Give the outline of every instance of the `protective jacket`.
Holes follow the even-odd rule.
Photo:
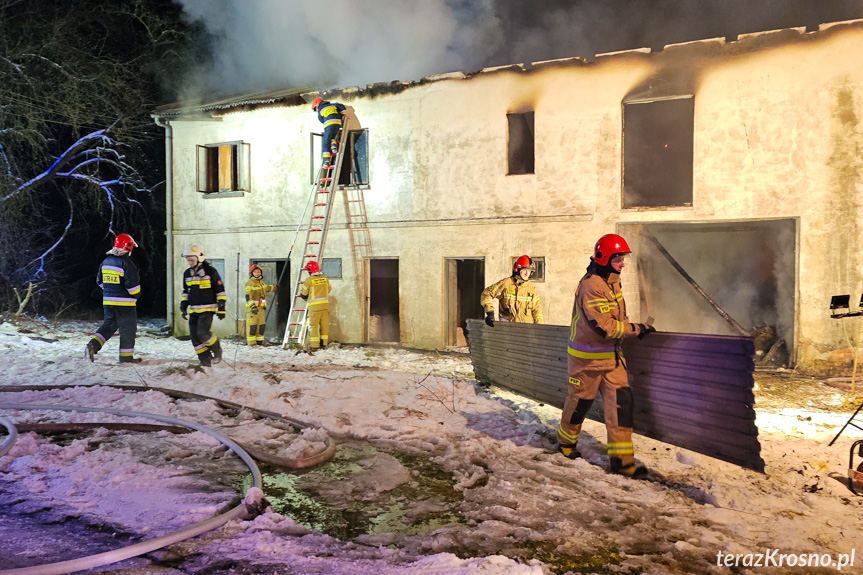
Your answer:
[[[529,280],[520,283],[514,276],[510,276],[484,289],[481,295],[481,304],[485,312],[493,311],[493,299],[499,299],[499,314],[501,319],[510,322],[543,324],[542,307],[539,295],[534,284]]]
[[[310,275],[304,282],[300,293],[303,298],[307,300],[309,313],[317,311],[329,310],[329,304],[328,295],[331,290],[331,286],[327,278],[320,273]]]
[[[188,268],[184,273],[183,280],[183,289],[180,307],[182,312],[187,311],[192,314],[210,312],[217,312],[223,317],[225,313],[226,295],[223,283],[217,270],[205,260],[197,266]]]
[[[339,103],[331,103],[323,100],[319,105],[317,111],[318,118],[325,128],[331,126],[340,126],[342,122],[342,116],[347,107]]]
[[[612,272],[607,279],[589,269],[587,274],[581,280],[576,290],[568,349],[570,356],[588,363],[593,370],[613,369],[618,363],[621,356],[619,344],[623,338],[636,337],[640,332],[640,326],[629,322],[621,289],[620,275]]]
[[[251,277],[245,285],[246,297],[246,303],[247,307],[251,307],[251,305],[255,305],[260,308],[266,308],[267,304],[266,297],[266,292],[271,292],[275,289],[275,285],[269,285],[264,282],[262,278]]]
[[[100,266],[96,279],[97,283],[103,291],[103,306],[112,306],[135,307],[137,299],[140,295],[140,279],[138,269],[128,254],[120,256],[116,255],[108,255]]]

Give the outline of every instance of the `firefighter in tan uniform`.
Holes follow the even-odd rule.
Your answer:
[[[625,363],[619,346],[623,338],[642,337],[656,330],[650,325],[629,323],[621,290],[620,273],[625,265],[625,256],[632,252],[622,236],[609,233],[598,240],[586,274],[576,288],[568,350],[568,390],[557,434],[560,452],[571,460],[580,457],[576,444],[585,417],[592,405],[598,391],[602,394],[608,446],[609,468],[614,473],[637,478],[646,476],[648,470],[642,465],[636,465],[632,440],[633,414],[633,401]]]
[[[277,285],[267,285],[262,278],[263,272],[261,267],[253,264],[250,268],[250,278],[245,285],[246,311],[246,332],[247,346],[265,345],[264,337],[266,322],[266,293],[274,291]]]
[[[481,295],[481,304],[486,314],[485,323],[491,327],[494,326],[493,300],[498,298],[500,321],[543,324],[542,309],[540,298],[535,286],[529,279],[535,270],[535,264],[529,256],[523,255],[517,259],[513,267],[513,274],[484,289]]]
[[[328,295],[332,289],[328,280],[320,270],[319,265],[312,260],[303,268],[311,274],[304,282],[299,295],[307,301],[309,322],[309,341],[311,350],[315,350],[328,345],[329,313],[329,304]]]

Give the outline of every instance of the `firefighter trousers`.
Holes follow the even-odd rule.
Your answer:
[[[249,307],[246,312],[246,333],[247,345],[251,346],[258,345],[263,345],[264,341],[264,336],[266,324],[266,308],[262,307],[258,305],[254,313]]]
[[[559,445],[576,445],[583,422],[595,399],[597,392],[601,393],[604,411],[609,457],[618,457],[623,465],[634,462],[634,450],[632,441],[633,411],[632,393],[628,381],[628,374],[623,363],[619,363],[613,369],[591,370],[585,362],[576,358],[568,357],[568,390],[557,435]]]
[[[221,358],[221,347],[217,337],[212,334],[211,329],[215,312],[204,312],[202,313],[193,313],[189,314],[189,326],[191,341],[200,362],[204,366],[210,366],[214,357]]]
[[[104,321],[90,341],[95,353],[99,351],[107,341],[119,330],[120,335],[119,350],[119,361],[123,363],[133,361],[137,324],[137,312],[135,306],[103,306],[104,312]]]
[[[320,348],[321,346],[326,347],[328,343],[329,317],[329,309],[323,310],[314,310],[309,312],[309,344],[312,349]]]

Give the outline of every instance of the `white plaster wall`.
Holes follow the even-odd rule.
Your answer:
[[[744,39],[732,45],[679,46],[659,54],[630,53],[600,58],[595,62],[539,66],[532,70],[507,69],[469,77],[420,83],[397,93],[360,92],[332,98],[352,107],[370,134],[371,188],[364,191],[374,257],[400,257],[402,344],[435,349],[444,345],[443,261],[448,257],[484,257],[487,285],[509,274],[510,257],[524,253],[547,258],[547,279],[539,286],[548,323],[569,324],[573,292],[596,239],[625,222],[726,221],[786,217],[800,218],[797,280],[799,341],[823,349],[840,344],[842,335],[827,310],[830,295],[863,292],[861,209],[863,205],[863,89],[863,29],[858,26],[811,35],[772,47],[764,38]],[[321,128],[308,106],[282,106],[225,114],[220,122],[174,121],[175,193],[174,227],[177,247],[191,240],[202,243],[211,257],[224,257],[229,268],[239,252],[244,267],[250,258],[284,257],[308,196],[308,134]],[[693,207],[658,210],[621,210],[621,151],[622,99],[660,68],[681,61],[696,69]],[[206,198],[195,192],[195,145],[240,140],[251,143],[252,191],[243,198]],[[342,196],[338,193],[325,257],[342,257],[344,279],[333,282],[338,308],[334,340],[362,340],[362,283],[353,274]],[[535,110],[536,175],[506,176],[507,113]],[[633,320],[639,320],[634,273],[624,274],[624,287]],[[226,273],[230,309],[235,289]],[[176,271],[180,277],[186,264],[178,256]],[[685,59],[690,49],[699,59]]]

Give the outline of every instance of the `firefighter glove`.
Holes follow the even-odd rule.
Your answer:
[[[252,314],[257,314],[258,312],[258,306],[255,304],[251,304],[249,308]]]
[[[652,325],[644,324],[639,324],[640,331],[637,337],[641,339],[648,335],[648,334],[653,333],[657,331]]]
[[[185,320],[187,320],[188,319],[188,315],[186,311],[184,309],[181,313],[182,318]]]
[[[216,312],[219,320],[223,320],[225,317],[226,313],[224,310],[220,310]]]
[[[485,319],[485,323],[490,327],[494,327],[494,312],[492,311],[487,311]]]

